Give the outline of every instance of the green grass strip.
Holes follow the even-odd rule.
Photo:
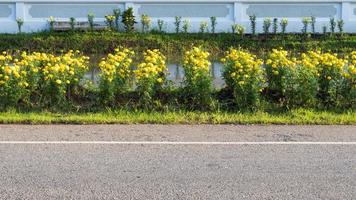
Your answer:
[[[39,112],[18,112],[14,111],[4,112],[0,112],[0,123],[3,124],[286,124],[305,125],[309,124],[318,125],[356,125],[356,112],[353,111],[340,113],[334,112],[299,109],[277,114],[264,112],[250,113],[239,113],[217,112],[212,113],[204,112],[144,112],[122,111],[109,112],[89,113],[61,113]]]

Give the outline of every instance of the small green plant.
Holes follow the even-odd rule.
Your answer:
[[[158,19],[157,22],[158,27],[158,31],[162,33],[163,31],[164,33],[163,28],[164,24],[164,20]]]
[[[182,28],[184,33],[188,33],[188,31],[191,25],[190,20],[186,19],[182,21],[184,22],[183,23]]]
[[[312,21],[310,17],[305,17],[303,18],[302,19],[303,26],[302,31],[302,33],[305,35],[309,34],[308,33],[308,29],[309,25],[311,22]]]
[[[280,23],[281,29],[281,33],[284,35],[286,33],[286,29],[288,24],[288,19],[286,18],[282,18],[284,19],[281,19]]]
[[[273,34],[277,34],[278,30],[278,20],[279,19],[275,18],[273,20]]]
[[[147,15],[144,14],[142,15],[141,16],[142,32],[144,33],[149,31],[149,30],[151,26],[151,18]]]
[[[237,33],[238,24],[233,24],[232,23],[231,28],[233,34]]]
[[[232,27],[232,32],[233,34],[237,34],[238,35],[242,38],[245,32],[245,28],[241,25],[237,24],[233,24]]]
[[[106,15],[105,18],[107,25],[109,29],[110,30],[114,30],[114,24],[115,16],[113,15]]]
[[[177,16],[175,18],[175,23],[174,21],[175,27],[175,32],[178,33],[180,32],[180,26],[182,18],[183,17]]]
[[[344,29],[344,22],[342,19],[337,21],[337,25],[339,32],[340,35],[343,35]]]
[[[122,18],[122,22],[124,25],[126,32],[133,32],[134,30],[134,25],[138,22],[136,22],[132,7],[129,7],[128,9],[123,12]]]
[[[95,19],[94,13],[90,12],[87,17],[88,18],[89,28],[92,32],[94,29],[94,17]]]
[[[237,25],[237,34],[242,38],[243,38],[245,31],[245,27],[241,25]]]
[[[251,29],[251,33],[252,35],[256,35],[256,23],[257,25],[256,19],[256,15],[251,15],[250,17],[249,15]]]
[[[311,18],[311,25],[312,33],[315,34],[316,32],[315,26],[316,24],[316,17],[315,16],[311,16],[310,20]]]
[[[336,23],[335,18],[331,17],[329,21],[330,29],[332,36],[335,32]]]
[[[213,33],[214,35],[216,28],[217,22],[217,18],[215,16],[211,16],[213,17],[210,17],[211,27],[211,33]]]
[[[323,35],[325,36],[327,33],[327,26],[325,25],[322,26]]]
[[[74,31],[75,30],[75,26],[76,20],[74,17],[70,17],[70,22],[69,20],[71,31]]]
[[[17,18],[16,20],[18,27],[18,32],[21,33],[21,30],[24,23],[24,20],[21,18]]]
[[[263,30],[265,35],[268,35],[269,34],[272,21],[271,18],[265,18],[263,22]]]
[[[208,22],[206,21],[202,21],[200,24],[200,29],[199,27],[200,33],[202,33],[208,32]]]
[[[117,8],[113,10],[113,14],[115,17],[115,26],[116,30],[119,30],[119,22],[121,14],[121,10]]]
[[[48,20],[48,21],[50,28],[51,33],[54,29],[54,25],[56,20],[55,19],[53,16],[50,16]]]

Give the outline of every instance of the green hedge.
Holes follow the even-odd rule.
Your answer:
[[[138,52],[142,52],[147,49],[151,49],[156,48],[161,50],[169,59],[173,59],[193,46],[202,46],[211,53],[213,57],[217,58],[230,47],[241,47],[256,53],[261,53],[263,51],[281,47],[285,49],[300,52],[308,50],[320,49],[324,51],[331,51],[340,53],[344,52],[348,52],[356,48],[356,35],[346,35],[342,37],[336,35],[332,37],[320,35],[313,36],[306,38],[302,35],[296,34],[284,35],[270,35],[266,38],[263,34],[257,37],[246,35],[242,38],[239,36],[227,33],[213,34],[182,34],[170,34],[148,33],[150,34],[134,33],[100,32],[57,32],[53,33],[47,32],[23,34],[0,34],[0,51],[16,50],[37,51],[51,53],[58,53],[63,50],[65,51],[73,49],[80,50],[85,54],[90,55],[97,54],[102,55],[111,52],[118,46],[128,47]]]

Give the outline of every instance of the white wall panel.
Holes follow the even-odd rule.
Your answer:
[[[227,32],[231,31],[231,24],[236,23],[244,25],[247,31],[250,31],[249,20],[249,15],[254,14],[258,17],[257,22],[257,30],[262,31],[263,17],[289,18],[288,32],[298,32],[302,29],[301,17],[317,16],[317,30],[320,31],[323,25],[328,25],[330,17],[334,17],[345,21],[345,32],[356,32],[356,0],[252,0],[178,0],[174,1],[164,0],[64,0],[0,0],[0,22],[1,20],[0,32],[16,32],[17,28],[15,19],[18,17],[24,18],[25,22],[23,30],[28,32],[42,30],[48,28],[47,20],[49,16],[53,16],[59,20],[67,20],[71,17],[75,17],[79,21],[86,21],[88,12],[94,12],[97,21],[104,21],[104,15],[112,13],[113,8],[119,8],[122,10],[129,7],[133,7],[139,22],[141,14],[148,14],[152,19],[153,27],[157,27],[157,20],[161,19],[165,21],[165,25],[168,31],[174,31],[174,16],[180,16],[191,21],[192,26],[191,31],[198,31],[200,22],[203,21],[209,21],[209,17],[216,16],[218,21],[217,32]],[[140,27],[139,23],[136,27]]]

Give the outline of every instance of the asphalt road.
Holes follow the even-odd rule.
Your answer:
[[[0,125],[0,199],[205,199],[352,199],[356,199],[356,126],[214,126],[210,125],[190,126],[133,125],[83,126],[68,126],[60,125],[48,126]]]

